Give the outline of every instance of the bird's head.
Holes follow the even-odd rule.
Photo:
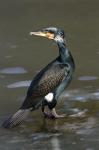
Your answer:
[[[57,42],[64,42],[64,39],[65,35],[63,30],[53,27],[47,27],[49,28],[45,28],[36,32],[30,32],[30,35],[35,35],[45,37],[49,39],[53,40]]]

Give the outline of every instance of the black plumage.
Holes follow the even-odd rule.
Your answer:
[[[56,42],[59,48],[59,55],[55,60],[50,63],[44,68],[35,76],[28,89],[26,98],[19,110],[11,117],[3,123],[3,126],[7,128],[10,128],[15,126],[19,124],[28,116],[29,112],[36,109],[40,106],[42,106],[42,110],[44,114],[44,115],[54,118],[52,117],[57,118],[62,117],[62,115],[60,116],[56,114],[55,109],[56,104],[59,96],[62,92],[68,85],[70,82],[72,78],[75,67],[74,61],[69,50],[67,49],[64,38],[65,36],[63,30],[52,27],[48,27],[50,28],[47,28],[37,32],[31,32],[31,36],[33,33],[34,35],[43,36],[53,40]],[[44,109],[47,104],[50,110],[50,114],[47,114],[44,110]],[[46,100],[46,95],[48,95],[48,96]],[[51,93],[50,94],[50,95],[47,94]]]
[[[58,59],[56,60],[51,63],[37,74],[31,83],[31,84],[28,90],[26,99],[23,104],[21,108],[30,108],[31,106],[36,107],[36,103],[34,106],[34,101],[36,101],[36,99],[40,98],[40,99],[46,95],[50,92],[55,91],[57,87],[62,81],[63,80],[66,73],[68,74],[68,70],[67,72],[66,69],[63,64],[59,63]],[[31,96],[31,105],[29,99]]]

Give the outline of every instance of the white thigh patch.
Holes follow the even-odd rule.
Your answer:
[[[45,99],[49,102],[51,102],[52,101],[54,96],[53,97],[53,93],[48,93],[45,97]]]

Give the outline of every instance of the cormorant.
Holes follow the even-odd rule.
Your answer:
[[[3,127],[8,128],[10,128],[20,124],[23,120],[25,120],[28,115],[31,111],[33,111],[41,106],[44,116],[51,118],[57,118],[64,117],[64,115],[58,115],[55,110],[55,107],[57,103],[57,100],[59,96],[69,84],[72,79],[75,68],[75,66],[73,58],[70,52],[67,47],[66,43],[65,42],[65,35],[63,30],[53,27],[48,27],[36,32],[30,32],[30,35],[35,35],[45,37],[52,40],[57,43],[59,50],[59,56],[54,60],[51,62],[36,75],[32,81],[28,89],[26,97],[22,105],[18,111],[3,123]],[[50,114],[45,111],[45,106],[48,106]]]

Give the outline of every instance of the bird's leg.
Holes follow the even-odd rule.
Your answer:
[[[51,113],[53,117],[52,118],[56,119],[66,117],[66,114],[58,115],[56,112],[55,108],[52,108]]]
[[[45,107],[47,104],[47,103],[44,99],[42,102],[41,108],[43,115],[45,112]]]
[[[45,110],[45,106],[49,104],[48,103],[45,99],[42,101],[42,104],[41,109],[44,116],[45,117],[50,118],[51,114],[51,113]]]
[[[56,119],[66,117],[66,114],[58,115],[56,112],[55,108],[51,108],[53,109],[49,109],[49,111],[45,111],[45,108],[43,112],[45,118],[54,119]]]
[[[56,103],[57,102],[54,103],[52,102],[54,97],[54,93],[48,93],[44,98],[42,102],[42,111],[44,115],[44,117],[51,118],[52,116],[51,111],[47,112],[45,109],[45,106],[48,106],[49,109],[51,109],[49,108],[53,106],[53,103],[55,107]]]
[[[42,104],[42,109],[41,107],[42,111],[42,112],[45,118],[51,118],[52,114],[51,115],[51,111],[47,111],[44,104],[43,106]]]
[[[55,99],[52,104],[51,102],[49,103],[45,100],[43,101],[42,102],[42,111],[45,118],[54,119],[56,119],[66,117],[66,115],[65,114],[59,115],[56,113],[55,107],[57,102],[56,101]],[[45,108],[46,105],[48,105],[49,110],[48,112]]]
[[[45,97],[43,101],[42,102],[42,111],[44,115],[44,117],[51,119],[55,119],[64,117],[67,115],[58,115],[56,112],[55,107],[57,103],[57,101],[54,96],[54,93],[48,93]],[[45,109],[46,104],[48,106],[49,110],[49,111],[48,113]]]

